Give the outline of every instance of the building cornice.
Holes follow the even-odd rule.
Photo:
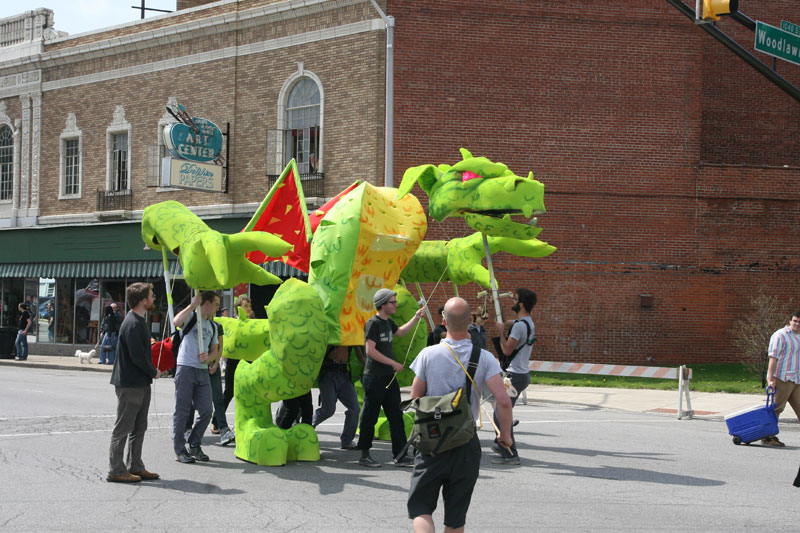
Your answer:
[[[289,0],[286,1],[241,11],[223,13],[206,18],[135,33],[41,53],[0,63],[0,72],[7,75],[37,69],[61,66],[80,61],[171,44],[194,38],[241,30],[254,26],[279,22],[340,8],[346,6],[364,3],[368,0]],[[181,16],[187,13],[205,10],[238,2],[238,0],[223,0],[218,2],[144,20],[148,22],[158,19]],[[100,30],[48,41],[48,44],[60,43],[88,35],[143,23],[139,21]]]
[[[258,42],[214,50],[150,63],[146,63],[123,68],[104,71],[70,78],[66,78],[45,82],[41,84],[42,91],[47,91],[140,75],[167,70],[195,65],[207,62],[253,54],[351,35],[384,29],[383,21],[378,19],[364,21]]]

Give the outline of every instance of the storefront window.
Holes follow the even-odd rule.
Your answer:
[[[2,305],[2,313],[0,313],[0,326],[17,328],[19,320],[18,304],[23,301],[24,283],[24,279],[18,278],[3,279],[2,292],[0,292],[0,301]]]
[[[56,295],[56,284],[54,278],[39,278],[38,300],[38,304],[37,310],[33,313],[38,325],[38,333],[36,338],[37,342],[54,342],[55,338],[55,325],[56,315],[55,311]]]
[[[110,305],[111,297],[106,292],[101,299],[100,288],[100,281],[96,278],[76,278],[75,305],[75,344],[96,344],[98,340],[98,327],[102,311],[101,300],[106,302]]]
[[[74,318],[74,287],[72,278],[56,279],[56,299],[55,342],[69,344],[73,343]]]

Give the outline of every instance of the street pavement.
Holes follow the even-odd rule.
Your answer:
[[[628,411],[673,414],[677,417],[678,403],[678,391],[671,391],[640,389],[621,389],[594,387],[571,387],[534,385],[527,388],[526,395],[529,402],[544,402],[597,407]],[[765,403],[766,395],[689,392],[695,418],[717,420],[721,420],[726,416]],[[111,373],[112,365],[99,365],[97,359],[92,359],[91,363],[81,363],[77,357],[30,355],[27,361],[17,361],[13,359],[0,359],[0,365]],[[781,420],[791,421],[796,419],[792,410],[782,412]]]
[[[52,363],[32,356],[28,362],[4,361],[0,366],[0,516],[0,530],[19,531],[319,531],[323,532],[410,531],[405,505],[410,471],[390,465],[390,443],[376,442],[373,455],[384,468],[367,470],[357,464],[358,452],[338,449],[343,410],[317,428],[321,449],[320,462],[292,463],[279,468],[263,467],[237,460],[231,447],[220,447],[215,436],[207,434],[202,444],[211,461],[187,466],[176,462],[171,451],[173,384],[169,379],[155,380],[143,456],[147,469],[161,474],[161,480],[129,485],[106,483],[108,445],[117,401],[108,380],[109,366],[71,364],[70,357]],[[677,392],[651,396],[652,391],[623,391],[614,390],[532,386],[527,403],[513,409],[521,423],[514,429],[523,464],[514,468],[491,464],[489,411],[483,416],[481,471],[468,516],[468,530],[651,531],[724,531],[760,528],[797,532],[800,519],[796,490],[791,484],[797,472],[800,429],[796,423],[781,424],[781,436],[787,447],[734,446],[720,417],[727,411],[763,402],[759,396],[727,402],[697,399],[701,406],[720,410],[685,421],[663,410],[677,407]],[[439,531],[443,528],[442,506],[433,515]],[[227,413],[233,421],[233,404]]]

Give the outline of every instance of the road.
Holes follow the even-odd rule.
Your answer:
[[[115,398],[108,374],[31,368],[1,367],[0,378],[0,529],[19,531],[97,531],[141,529],[156,531],[238,530],[285,531],[409,531],[404,502],[411,472],[388,465],[378,470],[357,466],[358,452],[338,450],[338,435],[343,418],[341,411],[318,429],[322,448],[322,461],[269,468],[242,462],[208,435],[203,446],[211,462],[185,465],[175,462],[171,449],[172,380],[157,380],[143,456],[148,469],[161,473],[162,480],[131,485],[106,483],[109,436],[114,420]],[[673,416],[554,404],[540,404],[516,407],[518,445],[523,462],[519,468],[490,465],[488,421],[480,434],[485,445],[481,472],[468,517],[469,530],[526,531],[723,531],[758,527],[786,531],[800,531],[800,514],[796,502],[800,490],[791,485],[800,463],[796,445],[800,440],[798,424],[781,425],[785,449],[733,445],[722,421],[676,420]],[[389,443],[378,443],[373,457],[389,462]],[[433,515],[441,531],[442,512]]]

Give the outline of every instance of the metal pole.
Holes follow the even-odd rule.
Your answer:
[[[386,42],[385,81],[386,85],[385,92],[385,147],[384,186],[389,187],[394,187],[393,166],[393,139],[394,117],[393,113],[394,89],[394,31],[395,21],[394,17],[386,15],[375,0],[369,0],[378,13],[385,25],[386,35]]]
[[[421,299],[423,300],[427,318],[431,328],[431,332],[435,327],[434,323],[428,304],[427,299],[424,298],[419,282],[415,282],[416,287]]]
[[[497,285],[493,270],[490,250],[487,235],[482,232],[483,243],[487,262],[487,266],[490,276],[490,283],[496,314],[497,322],[503,323],[502,317],[501,308],[499,301]]]

